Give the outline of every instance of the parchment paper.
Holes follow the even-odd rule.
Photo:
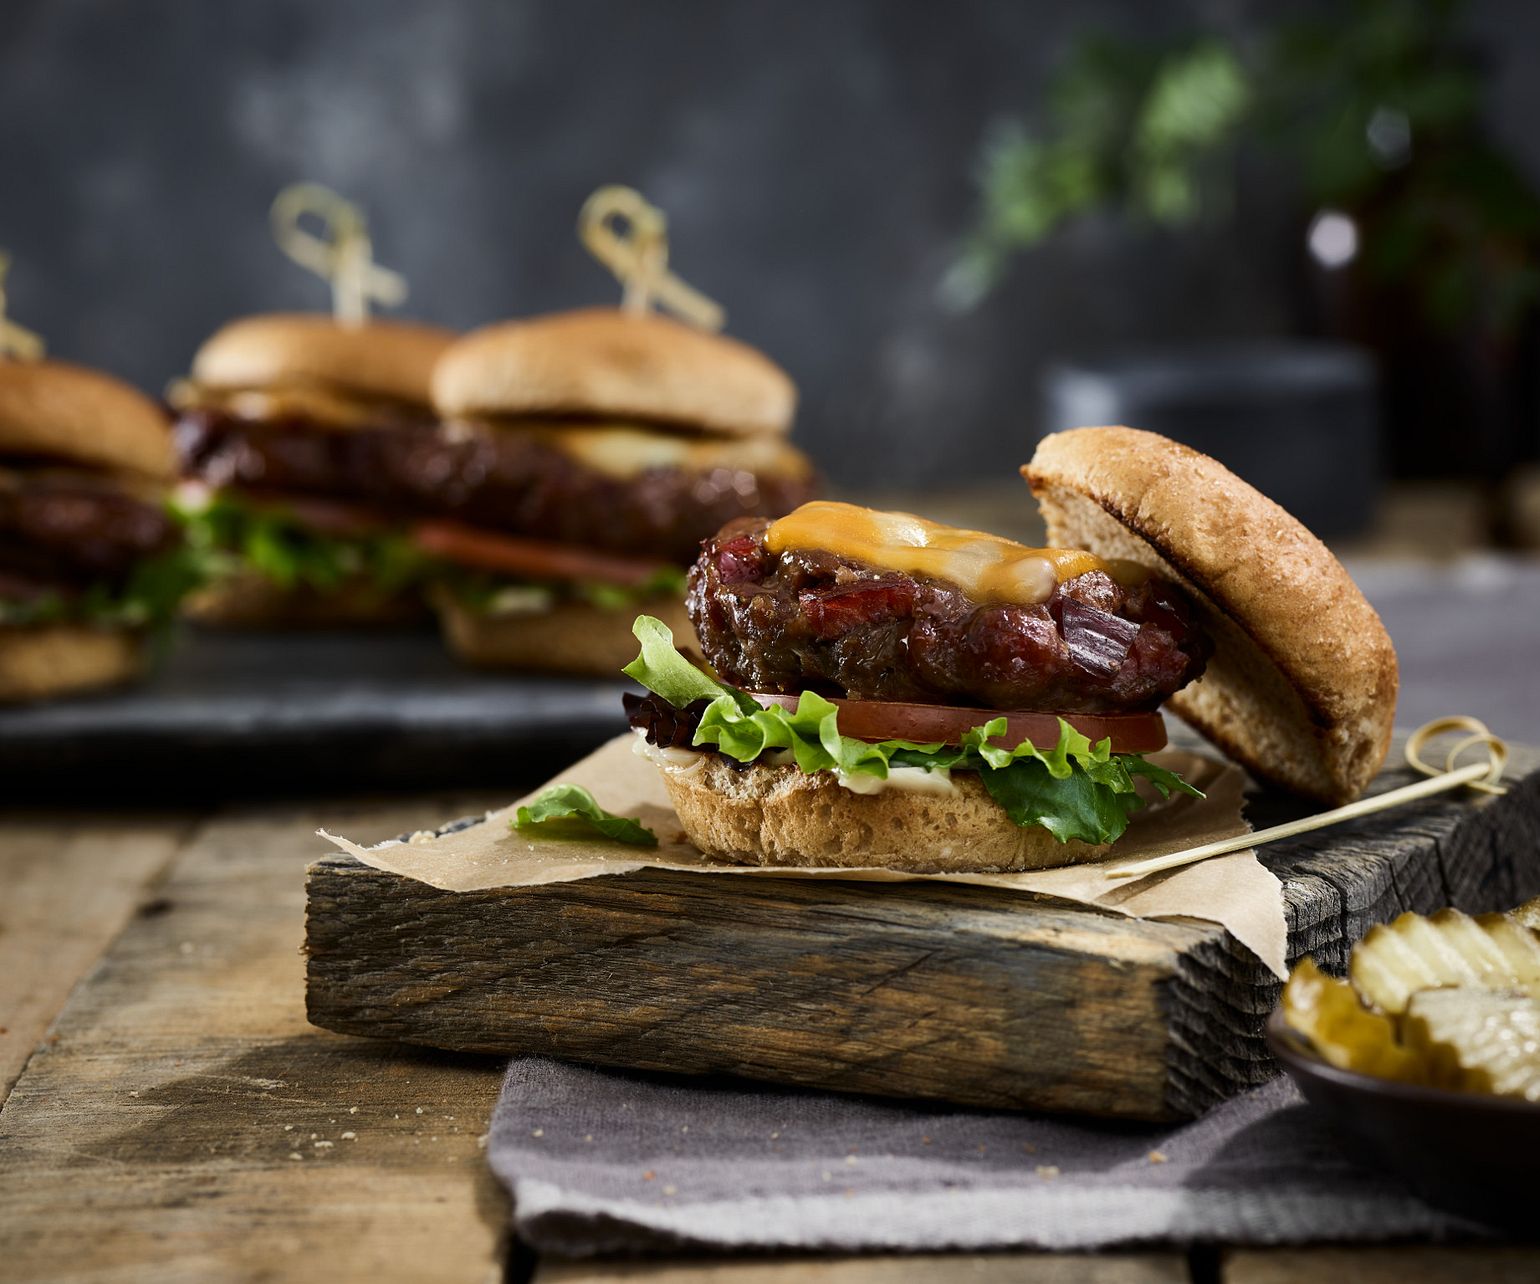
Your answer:
[[[658,835],[659,847],[644,850],[601,839],[550,838],[509,828],[517,803],[491,812],[475,825],[439,837],[427,832],[368,848],[320,830],[321,836],[368,865],[454,892],[571,881],[650,868],[753,877],[829,878],[862,881],[936,880],[1048,895],[1139,918],[1206,921],[1222,925],[1279,977],[1285,975],[1286,927],[1281,883],[1248,849],[1132,882],[1110,882],[1096,863],[1022,873],[916,875],[881,869],[819,869],[743,866],[710,859],[687,843],[656,767],[633,751],[634,735],[628,731],[549,781],[583,784],[610,812],[638,818]],[[1240,769],[1194,753],[1169,749],[1151,757],[1205,791],[1206,799],[1177,798],[1142,811],[1112,850],[1117,861],[1159,855],[1250,830],[1241,813],[1245,778]]]

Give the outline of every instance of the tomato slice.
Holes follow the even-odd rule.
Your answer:
[[[838,724],[841,734],[874,742],[893,739],[959,744],[965,732],[997,717],[1007,718],[1006,734],[992,742],[1009,748],[1028,741],[1042,749],[1058,744],[1060,717],[1095,743],[1109,737],[1114,753],[1147,753],[1162,748],[1168,743],[1164,721],[1158,712],[1099,714],[994,710],[938,705],[861,700],[831,699],[838,709]],[[795,709],[799,696],[786,694],[750,693],[762,705]]]
[[[642,586],[667,569],[667,564],[589,550],[571,545],[488,532],[453,522],[418,522],[411,529],[414,542],[425,551],[457,564],[517,577],[564,582],[593,582],[628,587]]]

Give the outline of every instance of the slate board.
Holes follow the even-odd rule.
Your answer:
[[[779,879],[736,879],[654,870],[541,886],[452,893],[335,854],[309,867],[307,900],[308,1014],[324,1028],[454,1050],[537,1055],[641,1070],[729,1074],[827,1089],[1155,1120],[1190,1116],[1277,1073],[1262,1028],[1280,993],[1277,980],[1224,930],[1207,923],[1144,921],[988,888]],[[1506,908],[1540,891],[1540,749],[1514,749],[1509,794],[1481,804],[1448,795],[1262,848],[1259,855],[1284,883],[1290,960],[1308,952],[1328,969],[1341,970],[1349,947],[1375,923],[1452,904],[1473,912]],[[1247,809],[1257,828],[1312,809],[1291,798],[1264,792]],[[1383,772],[1375,791],[1409,782],[1409,768]]]
[[[623,728],[622,682],[498,674],[458,666],[433,632],[274,634],[225,634],[189,630],[147,683],[120,691],[29,707],[0,707],[0,792],[10,803],[56,797],[124,798],[153,803],[272,793],[292,794],[361,789],[520,786],[587,752]]]

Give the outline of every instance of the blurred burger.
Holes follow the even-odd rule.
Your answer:
[[[171,435],[162,409],[132,387],[101,373],[59,361],[0,361],[0,701],[25,701],[122,683],[142,673],[150,635],[170,621],[195,578],[194,564],[166,507],[167,490],[176,476]]]
[[[425,563],[402,527],[392,476],[418,437],[431,437],[435,420],[428,401],[431,370],[454,336],[436,327],[378,320],[350,326],[318,314],[270,314],[236,320],[217,332],[197,351],[190,377],[175,384],[168,395],[177,413],[176,440],[185,479],[178,498],[193,539],[222,569],[216,581],[193,599],[188,613],[203,622],[242,627],[393,624],[422,614],[421,583]]]
[[[450,647],[463,659],[481,664],[610,675],[634,651],[629,625],[640,609],[688,630],[682,602],[685,573],[704,540],[731,519],[784,514],[810,497],[816,482],[809,460],[786,440],[795,409],[796,387],[780,367],[743,343],[656,315],[598,308],[491,326],[462,338],[444,355],[433,375],[433,401],[443,426],[408,470],[424,506],[436,506],[443,519],[418,525],[417,544],[457,570],[437,583],[434,596]]]

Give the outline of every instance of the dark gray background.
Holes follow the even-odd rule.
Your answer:
[[[46,333],[54,354],[102,365],[154,390],[184,367],[200,339],[232,313],[326,306],[325,288],[278,255],[267,233],[267,206],[279,186],[302,177],[324,181],[368,206],[379,259],[411,277],[410,314],[456,326],[618,297],[607,275],[579,249],[571,230],[582,197],[603,181],[631,182],[670,213],[676,269],[728,306],[730,330],[777,356],[804,388],[800,436],[836,481],[901,486],[1004,474],[1023,459],[1038,412],[1038,374],[1048,360],[1163,339],[1288,333],[1299,328],[1300,211],[1283,192],[1245,190],[1236,233],[1172,238],[1096,221],[1018,263],[1005,289],[972,315],[950,316],[936,301],[936,284],[972,211],[975,147],[991,121],[1037,104],[1045,78],[1080,30],[1257,29],[1264,4],[1021,0],[754,2],[294,0],[5,0],[0,19],[0,244],[13,252],[12,315]],[[1471,28],[1492,58],[1492,123],[1540,178],[1539,4],[1490,0],[1471,7]]]

